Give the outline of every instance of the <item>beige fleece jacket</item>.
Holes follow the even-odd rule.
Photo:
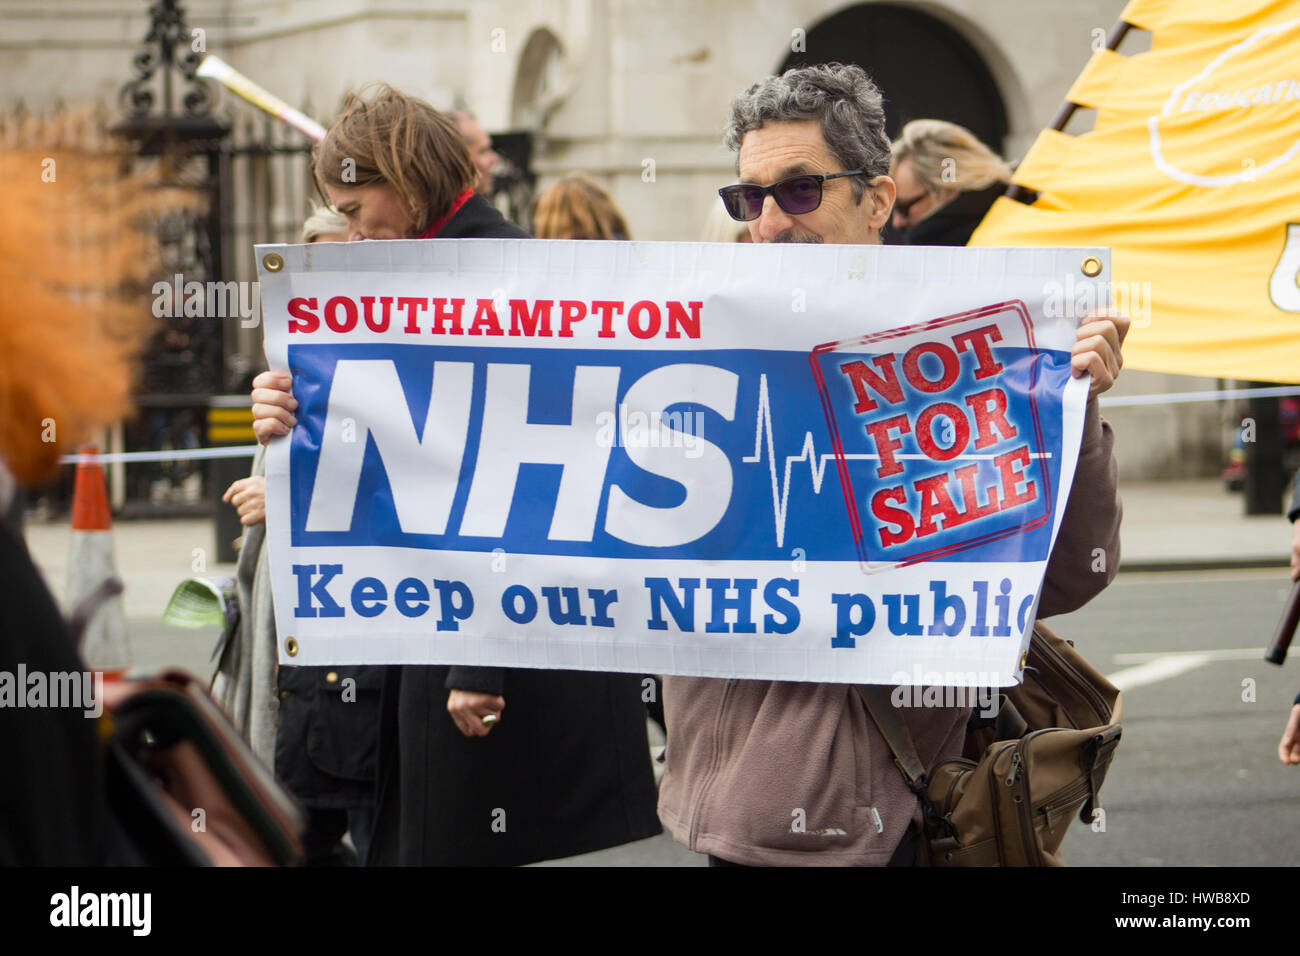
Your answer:
[[[696,851],[746,865],[885,865],[919,806],[852,685],[678,677],[668,677],[663,684],[667,730],[666,771],[660,788],[659,817],[677,841]],[[1079,461],[1061,527],[1048,563],[1038,611],[1040,619],[1078,609],[1107,586],[1119,567],[1121,512],[1112,434],[1093,400],[1088,403]],[[904,708],[903,714],[927,770],[961,754],[970,708]],[[1095,548],[1106,550],[1105,571],[1093,571]]]

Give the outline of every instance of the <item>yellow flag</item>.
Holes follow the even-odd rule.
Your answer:
[[[1122,20],[1152,32],[1152,50],[1131,57],[1105,50],[1095,54],[1068,94],[1071,102],[1098,110],[1094,130],[1076,137],[1045,130],[1017,169],[1014,181],[1041,194],[1033,207],[1000,198],[972,238],[971,245],[999,246],[1046,245],[1111,245],[1114,301],[1135,320],[1124,350],[1126,366],[1156,371],[1300,383],[1300,0],[1134,0],[1123,12]]]

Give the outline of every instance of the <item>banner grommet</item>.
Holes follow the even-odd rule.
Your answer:
[[[298,653],[299,649],[298,643],[294,637],[287,637],[285,640],[285,651],[289,657],[296,657]]]
[[[1081,262],[1081,271],[1087,277],[1092,278],[1100,275],[1103,269],[1103,265],[1100,259],[1094,256],[1088,256]]]
[[[269,253],[263,257],[262,263],[264,268],[269,272],[275,273],[281,271],[284,265],[284,260],[278,253]]]

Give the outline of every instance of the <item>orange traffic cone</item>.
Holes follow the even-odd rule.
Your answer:
[[[82,625],[80,647],[82,656],[87,665],[96,670],[122,670],[131,663],[120,583],[114,553],[109,505],[104,471],[100,463],[82,461],[77,464],[72,512],[72,535],[66,591],[66,609],[72,619],[74,631]],[[98,454],[98,447],[88,446],[82,449],[83,454]]]

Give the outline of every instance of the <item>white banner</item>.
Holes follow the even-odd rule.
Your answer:
[[[497,240],[428,240],[257,247],[269,362],[293,375],[298,422],[290,438],[273,440],[268,457],[268,545],[282,664],[443,663],[814,681],[999,686],[1014,683],[1078,455],[1088,380],[1069,377],[1077,318],[1101,300],[1109,253],[1095,249],[993,249]]]

